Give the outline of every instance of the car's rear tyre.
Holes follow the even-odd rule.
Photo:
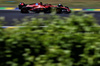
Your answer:
[[[21,9],[21,13],[29,13],[28,9],[26,8],[28,7],[22,7]]]

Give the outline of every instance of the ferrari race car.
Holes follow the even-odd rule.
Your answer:
[[[71,13],[71,9],[70,11],[69,7],[65,6],[64,8],[62,4],[58,4],[58,6],[56,8],[56,13]]]
[[[51,13],[52,9],[52,7],[56,8],[56,13],[70,13],[71,11],[66,5],[64,8],[62,4],[60,4],[56,6],[49,4],[42,4],[42,2],[38,3],[28,4],[26,4],[22,2],[18,5],[19,9],[21,9],[21,13],[29,13],[31,11],[37,13],[42,12],[47,13]]]
[[[31,11],[37,13],[42,12],[46,13],[50,13],[51,11],[51,9],[52,5],[50,4],[42,4],[42,2],[38,3],[35,3],[27,5],[28,4],[20,3],[18,6],[20,10],[21,8],[21,13],[29,13],[29,11]]]

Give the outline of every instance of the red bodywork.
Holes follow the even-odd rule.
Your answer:
[[[27,4],[29,5],[22,3],[19,5],[19,9],[21,9],[21,13],[28,13],[28,11],[32,11],[37,13],[42,12],[48,13],[46,12],[50,13],[51,11],[51,10],[52,7],[56,8],[56,12],[62,13],[60,12],[64,13],[62,12],[70,13],[71,11],[67,6],[63,7],[61,7],[49,4],[36,3],[32,4]]]
[[[45,4],[41,5],[39,2],[37,6],[36,3],[34,4],[28,5],[25,7],[30,7],[31,9],[29,10],[39,9],[39,8],[43,9],[44,8],[54,7],[56,7],[50,4]]]
[[[72,11],[68,8],[64,7],[59,7],[67,10],[68,10],[68,12]]]
[[[41,5],[39,2],[37,6],[36,3],[34,4],[28,5],[25,7],[34,7],[38,8],[43,7],[54,7],[54,6],[50,4],[47,4]]]

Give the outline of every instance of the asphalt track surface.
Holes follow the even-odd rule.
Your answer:
[[[33,13],[23,14],[19,12],[21,11],[9,10],[0,10],[0,17],[5,17],[5,21],[2,23],[4,27],[5,26],[13,26],[17,24],[18,22],[18,24],[24,21],[22,19],[26,17],[30,18],[28,19],[32,18],[36,18],[34,17],[38,18],[42,18],[47,19],[48,16],[50,16],[50,14],[43,14]],[[87,14],[94,14],[94,16],[97,20],[98,24],[100,24],[100,12],[84,12]],[[62,17],[68,17],[72,14],[55,14],[58,15]],[[17,22],[16,23],[16,21],[17,21]]]

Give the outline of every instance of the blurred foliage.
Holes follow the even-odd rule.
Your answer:
[[[91,15],[83,14],[81,13],[77,15],[72,14],[70,17],[66,18],[62,18],[52,14],[52,17],[49,18],[51,19],[45,20],[41,18],[39,19],[35,18],[31,18],[31,21],[24,20],[24,22],[19,26],[26,26],[26,27],[10,29],[0,29],[0,66],[99,66],[100,64],[100,28],[99,28],[95,26],[99,26],[96,22],[93,16]],[[42,27],[45,26],[47,27]]]

